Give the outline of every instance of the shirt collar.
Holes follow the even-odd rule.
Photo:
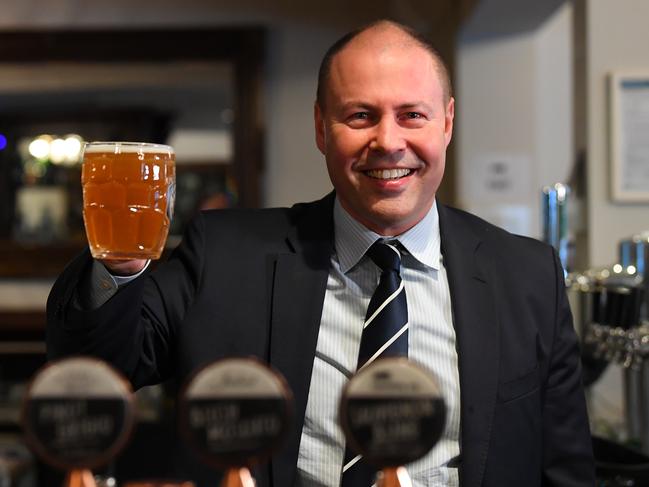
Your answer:
[[[368,229],[352,217],[342,206],[336,196],[334,207],[334,226],[336,251],[342,272],[346,273],[359,262],[371,245],[377,240],[386,238]],[[428,267],[439,270],[440,266],[440,241],[439,218],[435,200],[433,204],[424,218],[413,227],[401,235],[395,236],[406,250],[418,261]]]

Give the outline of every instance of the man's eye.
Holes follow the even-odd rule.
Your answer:
[[[421,118],[424,116],[420,113],[416,112],[406,112],[405,116],[409,119],[416,119]]]
[[[352,113],[351,119],[365,120],[369,118],[369,114],[366,112],[357,112],[353,114]]]

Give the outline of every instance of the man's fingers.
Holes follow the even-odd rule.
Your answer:
[[[139,272],[146,266],[147,260],[142,259],[122,260],[103,259],[99,261],[113,274],[118,275],[125,276],[137,274]]]

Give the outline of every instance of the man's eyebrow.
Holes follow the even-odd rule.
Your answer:
[[[369,109],[367,110],[374,108],[372,104],[365,102],[353,100],[348,100],[350,101],[345,101],[340,104],[341,108],[344,109],[356,108]]]
[[[340,107],[343,109],[357,108],[368,109],[373,109],[377,107],[373,104],[369,103],[358,100],[351,100],[340,103]],[[432,110],[433,108],[431,104],[423,101],[414,101],[412,102],[407,102],[396,106],[396,108],[400,110],[409,109],[422,109]]]
[[[423,109],[431,111],[433,110],[433,107],[429,103],[421,101],[417,102],[411,102],[402,104],[397,107],[402,110],[407,109]]]
[[[366,102],[358,100],[350,100],[342,102],[338,106],[341,111],[356,110],[360,110],[373,111],[379,109],[376,105]],[[429,113],[434,112],[434,107],[430,103],[423,101],[414,101],[400,104],[395,107],[396,110],[401,111],[405,110],[408,111],[424,111]]]

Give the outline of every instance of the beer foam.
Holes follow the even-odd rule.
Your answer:
[[[84,147],[84,153],[167,153],[174,154],[174,149],[170,146],[162,144],[147,143],[131,142],[116,142],[109,141],[105,142],[95,142],[87,143]]]

